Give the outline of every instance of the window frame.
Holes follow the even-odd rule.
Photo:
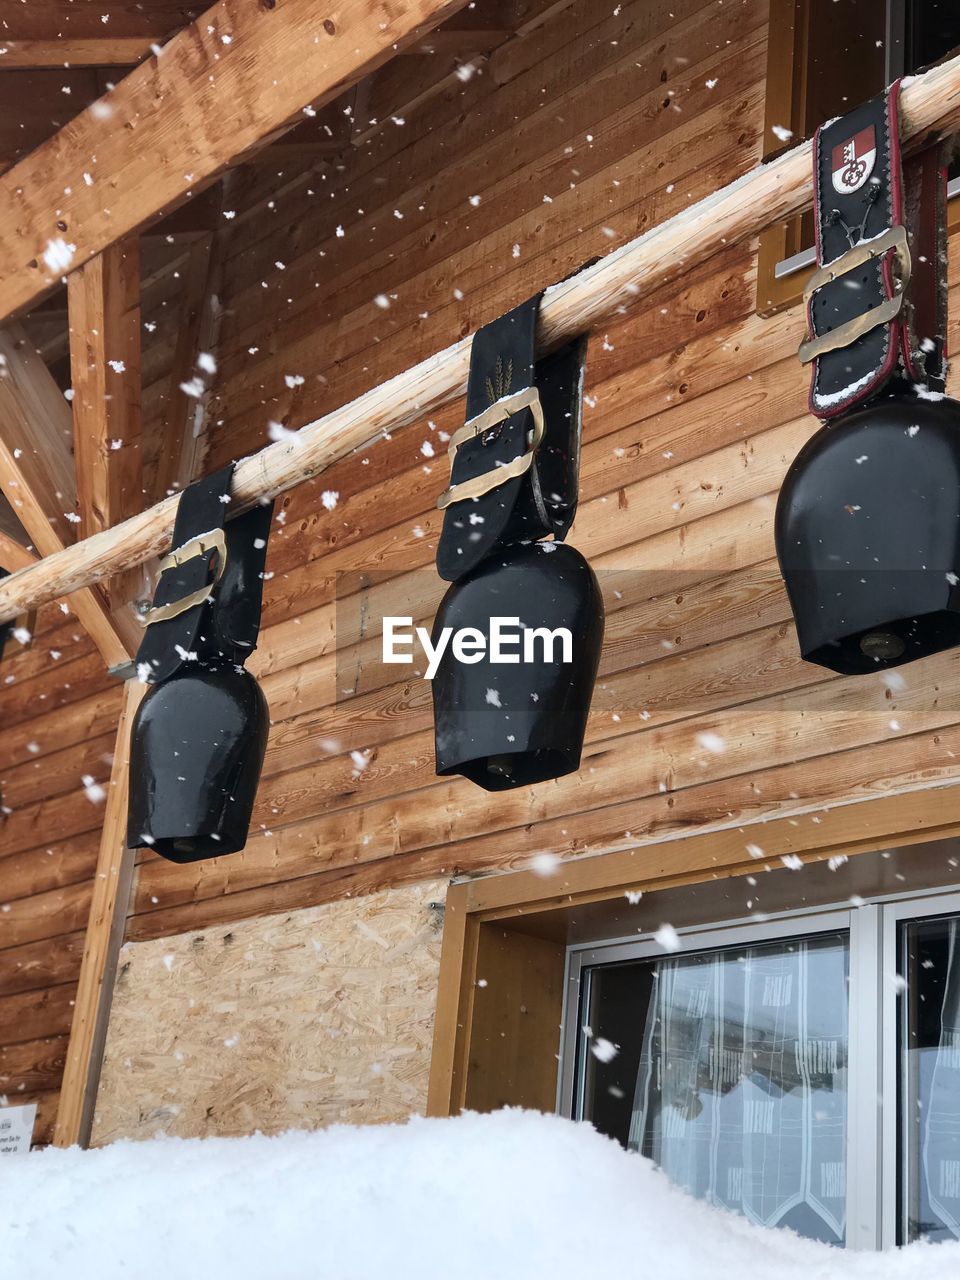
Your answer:
[[[803,73],[809,56],[808,21],[808,0],[770,0],[762,157],[765,162],[790,149],[804,136],[806,78]],[[815,246],[800,244],[802,215],[769,227],[759,235],[757,267],[757,313],[765,318],[802,302],[803,290],[816,265]],[[906,31],[906,0],[886,0],[885,78],[888,85],[904,74],[905,60],[904,40],[893,33]],[[948,183],[947,234],[960,228],[960,177]],[[772,127],[785,123],[794,136],[786,143],[777,140]]]
[[[746,918],[710,925],[676,926],[687,954],[845,931],[849,937],[846,1248],[860,1250],[888,1249],[898,1243],[900,1220],[898,1149],[900,1044],[897,1036],[898,986],[883,976],[898,973],[898,929],[905,922],[960,914],[960,892],[939,888],[872,897],[855,908],[847,902],[774,913],[762,921]],[[588,1047],[579,1029],[589,993],[591,970],[603,965],[665,957],[652,934],[593,942],[579,942],[566,948],[556,1110],[560,1116],[582,1119],[583,1059]]]

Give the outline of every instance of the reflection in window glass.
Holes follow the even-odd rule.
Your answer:
[[[590,970],[584,1020],[589,1030],[581,1057],[583,1077],[582,1115],[625,1144],[654,1159],[676,1183],[709,1202],[734,1210],[765,1226],[788,1226],[808,1237],[842,1245],[845,1237],[846,1168],[845,1163],[848,1050],[848,946],[845,934],[828,934],[799,940],[625,964]]]
[[[960,1238],[960,951],[957,918],[911,922],[900,928],[901,973],[907,980],[901,1007],[901,1042],[900,1087],[902,1152],[900,1198],[901,1240],[941,1241]]]

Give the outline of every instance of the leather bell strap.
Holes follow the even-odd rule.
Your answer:
[[[946,151],[935,145],[905,164],[901,160],[898,102],[900,85],[898,81],[882,94],[816,131],[813,150],[818,269],[805,290],[809,336],[799,349],[800,361],[814,364],[809,403],[811,413],[822,419],[833,418],[877,395],[895,378],[937,391],[943,390],[946,319]]]
[[[11,620],[0,624],[0,661],[2,659],[5,649],[7,639],[15,624],[13,620]],[[0,580],[10,575],[9,571],[4,569],[0,568]]]
[[[177,509],[171,553],[163,559],[153,607],[144,618],[147,627],[136,660],[141,671],[148,665],[150,682],[157,683],[177,673],[186,663],[225,660],[241,666],[257,644],[262,604],[263,575],[273,510],[272,504],[260,505],[227,523],[232,464],[184,489]]]
[[[584,341],[579,338],[552,355],[538,361],[534,358],[540,294],[477,331],[472,343],[466,407],[467,421],[450,440],[451,485],[437,502],[445,514],[436,559],[438,572],[447,582],[461,579],[499,546],[552,536],[562,541],[572,523],[577,507]]]

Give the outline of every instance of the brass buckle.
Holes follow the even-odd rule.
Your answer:
[[[144,626],[174,618],[207,600],[221,579],[227,564],[227,550],[224,529],[218,529],[193,537],[163,558],[158,566],[160,577],[167,571],[199,556],[207,555],[212,549],[217,551],[217,563],[213,582],[176,601],[150,609],[143,615],[141,620]]]
[[[801,364],[808,364],[821,355],[847,346],[874,329],[892,321],[901,312],[905,291],[910,283],[912,266],[906,228],[900,225],[889,229],[877,238],[854,246],[835,261],[821,268],[812,275],[804,290],[805,303],[820,288],[891,250],[895,251],[897,260],[894,281],[896,291],[890,299],[835,329],[816,337],[809,337],[799,346],[798,355]]]
[[[444,510],[451,504],[481,497],[507,482],[528,472],[545,432],[544,416],[537,387],[529,387],[500,400],[467,422],[452,435],[448,449],[452,469],[458,448],[467,441],[482,435],[524,408],[530,408],[534,422],[534,429],[524,452],[506,464],[496,467],[491,471],[449,487],[437,500],[437,509]]]

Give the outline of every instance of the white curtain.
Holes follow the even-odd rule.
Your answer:
[[[942,1235],[944,1227],[954,1238],[960,1238],[960,949],[958,945],[958,921],[954,919],[948,923],[947,967],[940,1017],[940,1037],[934,1054],[920,1053],[918,1061],[920,1097],[927,1101],[919,1120],[922,1127],[922,1162],[927,1204],[922,1197],[918,1235]],[[940,1226],[928,1220],[927,1210],[937,1217]],[[928,1081],[922,1078],[930,1071]]]
[[[707,1201],[739,1211],[759,1224],[790,1224],[804,1234],[843,1242],[845,1225],[846,1170],[845,1163],[847,1051],[847,949],[845,939],[831,937],[687,957],[677,956],[657,962],[636,1088],[629,1145],[653,1158],[675,1182]]]

